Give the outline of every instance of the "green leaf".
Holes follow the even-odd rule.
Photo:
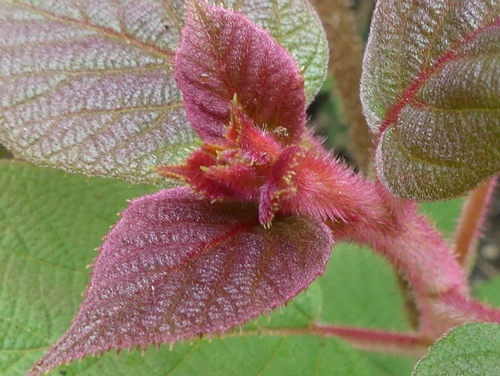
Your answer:
[[[500,369],[500,324],[482,324],[468,324],[455,328],[442,338],[434,345],[430,349],[427,355],[420,360],[412,372],[412,376],[430,376],[438,375],[449,376],[453,375],[482,376],[497,376]]]
[[[107,233],[110,225],[117,219],[116,213],[127,206],[126,199],[151,192],[152,188],[145,186],[130,187],[125,183],[97,178],[89,181],[83,176],[67,176],[56,170],[37,168],[21,162],[0,161],[0,273],[2,280],[0,287],[0,375],[23,375],[48,346],[55,341],[70,322],[82,300],[81,295],[91,276],[86,268],[97,254],[94,249],[101,245],[101,237]]]
[[[403,310],[403,302],[394,273],[390,266],[381,258],[368,249],[342,243],[334,248],[328,267],[329,272],[320,279],[320,284],[324,293],[328,292],[329,300],[323,308],[321,318],[323,322],[337,322],[347,325],[369,327],[383,329],[404,331],[409,329]]]
[[[457,198],[452,200],[429,203],[422,203],[420,206],[421,212],[430,218],[435,224],[438,229],[448,236],[453,234],[464,202],[464,198]]]
[[[378,134],[376,162],[378,176],[393,193],[404,197],[422,200],[433,200],[454,197],[474,188],[483,180],[500,171],[500,76],[497,71],[500,64],[500,3],[495,0],[481,0],[472,2],[467,0],[448,1],[444,0],[417,2],[409,0],[390,0],[377,2],[363,66],[362,97],[365,113],[372,131]]]
[[[474,292],[477,297],[482,300],[493,306],[500,307],[500,277],[497,277],[487,281],[474,288]]]
[[[97,254],[93,249],[101,244],[101,237],[107,233],[110,224],[117,220],[116,214],[126,206],[125,199],[152,192],[151,186],[129,186],[123,182],[98,178],[89,179],[79,175],[67,175],[57,170],[36,167],[20,162],[0,161],[0,273],[2,280],[0,287],[0,333],[5,334],[0,337],[0,374],[8,376],[23,375],[68,326],[82,300],[81,296],[90,278],[87,266]],[[333,338],[325,339],[304,334],[303,330],[319,317],[326,292],[317,282],[281,311],[274,312],[269,318],[262,317],[244,327],[241,332],[237,328],[223,339],[201,340],[175,346],[171,352],[166,345],[157,350],[149,349],[143,357],[139,351],[123,352],[118,355],[108,353],[99,358],[90,357],[54,371],[51,375],[125,375],[211,375],[230,374],[253,375],[257,374],[272,375],[280,374],[331,375],[333,371],[341,375],[368,375],[366,360],[342,341]]]
[[[41,0],[0,1],[0,124],[0,141],[18,158],[72,172],[125,179],[134,182],[165,184],[164,180],[151,170],[151,166],[172,164],[183,160],[197,143],[197,138],[185,115],[179,90],[173,79],[172,59],[180,36],[184,5],[182,0],[147,0],[139,2],[102,0],[92,0],[85,2],[49,2]],[[222,5],[236,6],[262,27],[267,28],[295,58],[305,77],[307,97],[310,102],[319,89],[326,73],[327,43],[320,22],[307,0],[286,0],[279,2],[256,2],[249,0],[234,3],[229,0]]]
[[[307,336],[258,336],[215,339],[210,342],[205,340],[198,340],[191,344],[176,345],[171,352],[167,345],[157,350],[149,349],[143,357],[140,352],[134,350],[129,353],[107,354],[99,359],[88,357],[80,363],[76,362],[70,366],[62,367],[48,375],[53,376],[60,376],[62,371],[67,376],[91,376],[95,375],[110,376],[119,375],[152,376],[170,375],[175,376],[206,376],[233,375],[251,376],[258,375],[268,376],[283,375],[323,375],[328,376],[335,372],[340,375],[367,376],[363,361],[349,346],[335,339],[324,339]]]
[[[390,266],[380,257],[368,249],[346,244],[342,244],[334,247],[325,275],[318,281],[324,296],[324,303],[320,318],[320,322],[360,327],[382,329],[405,332],[411,330],[408,324],[404,310],[404,302],[394,273]],[[409,374],[414,364],[414,360],[400,356],[361,352],[362,356],[368,364],[369,375],[399,376]]]

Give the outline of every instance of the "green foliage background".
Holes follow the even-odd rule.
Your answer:
[[[77,310],[90,275],[88,268],[96,254],[94,250],[117,218],[116,214],[127,205],[126,200],[157,190],[153,186],[131,185],[121,181],[72,175],[56,170],[32,166],[28,163],[3,160],[0,164],[0,297],[0,373],[7,376],[22,375],[66,329]],[[136,349],[118,354],[108,353],[99,358],[91,357],[53,371],[52,375],[131,375],[218,375],[222,374],[259,375],[350,375],[402,375],[410,373],[415,360],[400,357],[359,352],[337,339],[324,339],[313,336],[286,334],[288,328],[306,328],[312,321],[398,330],[409,330],[402,307],[403,303],[392,271],[383,260],[368,250],[341,243],[334,250],[325,275],[280,312],[262,318],[230,333],[223,339],[203,339],[173,346],[172,351],[167,344],[158,350],[150,348],[144,354]],[[440,226],[450,233],[462,200],[426,205],[425,211],[430,212]],[[485,288],[489,300],[500,301],[498,289]]]
[[[103,237],[117,220],[116,214],[125,208],[129,199],[156,191],[156,186],[132,185],[123,181],[66,174],[60,171],[8,159],[9,155],[0,145],[0,198],[0,374],[7,376],[23,375],[65,331],[83,299],[82,295],[90,278],[88,265],[92,263]],[[229,332],[224,338],[197,339],[190,343],[175,344],[172,349],[167,344],[157,349],[123,351],[119,354],[110,353],[97,357],[90,357],[52,371],[51,376],[135,375],[140,376],[179,375],[336,375],[397,376],[410,374],[416,359],[356,351],[339,339],[293,334],[293,329],[306,328],[313,322],[318,322],[404,331],[410,330],[403,308],[403,302],[394,273],[384,261],[369,250],[346,244],[339,244],[334,248],[326,273],[292,302],[281,310]],[[423,209],[447,235],[451,236],[463,199],[423,205]],[[475,288],[476,295],[500,307],[500,278]],[[324,60],[309,67],[311,79],[306,82],[309,100],[315,95],[324,73]],[[334,147],[346,144],[345,131],[330,123],[326,131]],[[267,28],[279,35],[280,17],[273,17]],[[325,111],[327,117],[337,113],[339,105],[334,98]],[[321,45],[317,52],[326,59],[326,47]],[[292,44],[305,42],[297,36]],[[292,15],[301,15],[290,10],[283,8]]]

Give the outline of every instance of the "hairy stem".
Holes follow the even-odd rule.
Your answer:
[[[410,282],[403,275],[399,274],[397,276],[397,283],[403,299],[406,316],[409,324],[413,330],[417,330],[420,325],[420,311],[416,301],[415,296],[412,290]]]
[[[451,323],[455,325],[459,325],[470,322],[486,322],[500,324],[500,309],[489,306],[472,298],[451,292],[440,297],[439,301],[436,302],[435,307],[436,314],[448,318]]]
[[[386,331],[373,329],[318,324],[311,329],[317,334],[323,336],[334,336],[342,339],[349,343],[355,348],[362,350],[396,354],[409,356],[418,358],[425,354],[426,348],[432,344],[422,338],[418,334],[412,333],[405,333]]]
[[[419,329],[429,338],[435,338],[451,327],[435,314],[434,305],[439,298],[447,294],[468,297],[469,289],[466,274],[456,260],[453,252],[441,235],[430,223],[425,217],[418,213],[418,207],[414,202],[400,199],[393,196],[379,183],[374,183],[375,193],[371,204],[377,205],[379,209],[372,208],[372,217],[356,223],[330,223],[333,232],[338,238],[345,238],[361,244],[370,246],[373,250],[386,258],[400,275],[404,276],[412,287],[420,315],[419,320]]]
[[[365,224],[354,224],[347,233],[353,241],[371,246],[375,251],[383,255],[401,273],[406,276],[413,287],[416,295],[435,296],[451,291],[457,291],[464,294],[468,294],[468,288],[466,278],[462,270],[456,261],[453,253],[441,235],[429,222],[426,218],[418,213],[418,208],[414,203],[406,202],[396,209],[400,213],[395,213],[393,218],[395,222],[393,229],[387,228],[385,222],[372,218]]]
[[[487,214],[487,210],[496,186],[496,178],[491,178],[484,183],[469,194],[463,206],[462,211],[456,230],[454,237],[454,249],[459,264],[467,271],[470,264],[473,259],[478,239],[481,234],[482,227]]]
[[[335,79],[335,87],[341,98],[347,122],[350,126],[351,138],[351,146],[354,152],[357,165],[364,174],[368,174],[372,157],[371,152],[373,145],[373,136],[370,132],[363,115],[359,93],[359,88],[363,51],[363,44],[357,29],[354,16],[350,9],[346,0],[313,0],[312,2],[318,12],[328,38],[330,48],[329,63],[329,72]]]
[[[304,328],[262,328],[255,331],[233,332],[225,335],[229,336],[254,335],[272,335],[276,336],[305,335],[315,335],[323,337],[335,337],[340,338],[350,344],[355,348],[366,351],[389,353],[400,355],[404,355],[418,358],[423,355],[432,342],[416,333],[410,332],[406,333],[367,328],[343,326],[332,325],[319,323],[313,323],[310,327]]]

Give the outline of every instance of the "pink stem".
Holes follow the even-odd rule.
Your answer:
[[[448,294],[467,297],[469,292],[468,284],[465,272],[457,262],[454,254],[440,234],[429,222],[425,217],[419,214],[417,205],[413,202],[395,198],[380,184],[376,183],[375,188],[379,198],[372,201],[385,208],[383,215],[377,210],[373,210],[373,217],[354,223],[348,223],[343,226],[336,223],[331,224],[332,230],[337,237],[343,237],[365,245],[369,245],[374,251],[384,256],[396,269],[398,273],[406,277],[413,288],[420,313],[420,328],[421,332],[432,337],[441,334],[449,328],[448,324],[436,318],[433,305],[439,297]]]
[[[476,249],[478,237],[480,236],[483,224],[486,217],[488,207],[494,192],[496,184],[496,179],[492,178],[471,192],[464,204],[454,237],[455,241],[455,252],[459,264],[467,271]]]
[[[448,318],[454,325],[458,325],[470,322],[487,322],[500,324],[500,309],[492,307],[466,296],[464,296],[451,292],[440,297],[439,301],[436,302],[435,309],[437,314]]]
[[[376,252],[382,255],[394,266],[398,273],[407,279],[412,287],[420,314],[419,331],[421,338],[436,339],[458,323],[480,320],[495,322],[500,320],[498,311],[492,309],[470,300],[469,289],[466,272],[457,260],[456,256],[442,236],[426,218],[419,213],[416,203],[395,197],[379,182],[358,181],[360,175],[352,175],[349,182],[350,192],[349,210],[356,215],[345,216],[344,220],[331,220],[327,222],[337,240],[350,240],[370,247]],[[346,187],[338,185],[338,191],[349,191]],[[342,203],[340,199],[333,200],[338,206]],[[483,194],[482,198],[490,196]],[[335,197],[334,191],[331,197]]]
[[[364,328],[350,327],[317,324],[312,329],[317,334],[325,337],[334,336],[342,339],[349,343],[355,348],[367,351],[372,351],[404,355],[420,358],[425,352],[430,343],[416,333],[403,333]]]
[[[369,245],[375,251],[383,255],[397,270],[408,278],[417,295],[430,296],[436,296],[452,291],[456,291],[462,294],[468,294],[468,286],[466,276],[456,261],[455,256],[441,235],[429,222],[426,218],[418,213],[418,207],[412,202],[403,202],[397,199],[392,199],[393,203],[385,204],[390,206],[387,211],[392,213],[392,224],[388,227],[386,218],[370,218],[361,223],[348,224],[341,232],[334,228],[334,234],[344,236],[358,243]]]

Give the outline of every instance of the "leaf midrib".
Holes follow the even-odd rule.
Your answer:
[[[397,98],[394,104],[387,111],[378,130],[377,144],[380,143],[381,139],[386,131],[397,123],[398,116],[408,103],[420,103],[415,100],[420,88],[436,73],[446,64],[459,56],[459,51],[462,46],[472,43],[484,31],[491,28],[500,27],[500,17],[497,17],[491,22],[480,27],[468,34],[457,43],[444,52],[436,59],[435,63],[431,65],[426,69],[422,70],[416,77]]]

